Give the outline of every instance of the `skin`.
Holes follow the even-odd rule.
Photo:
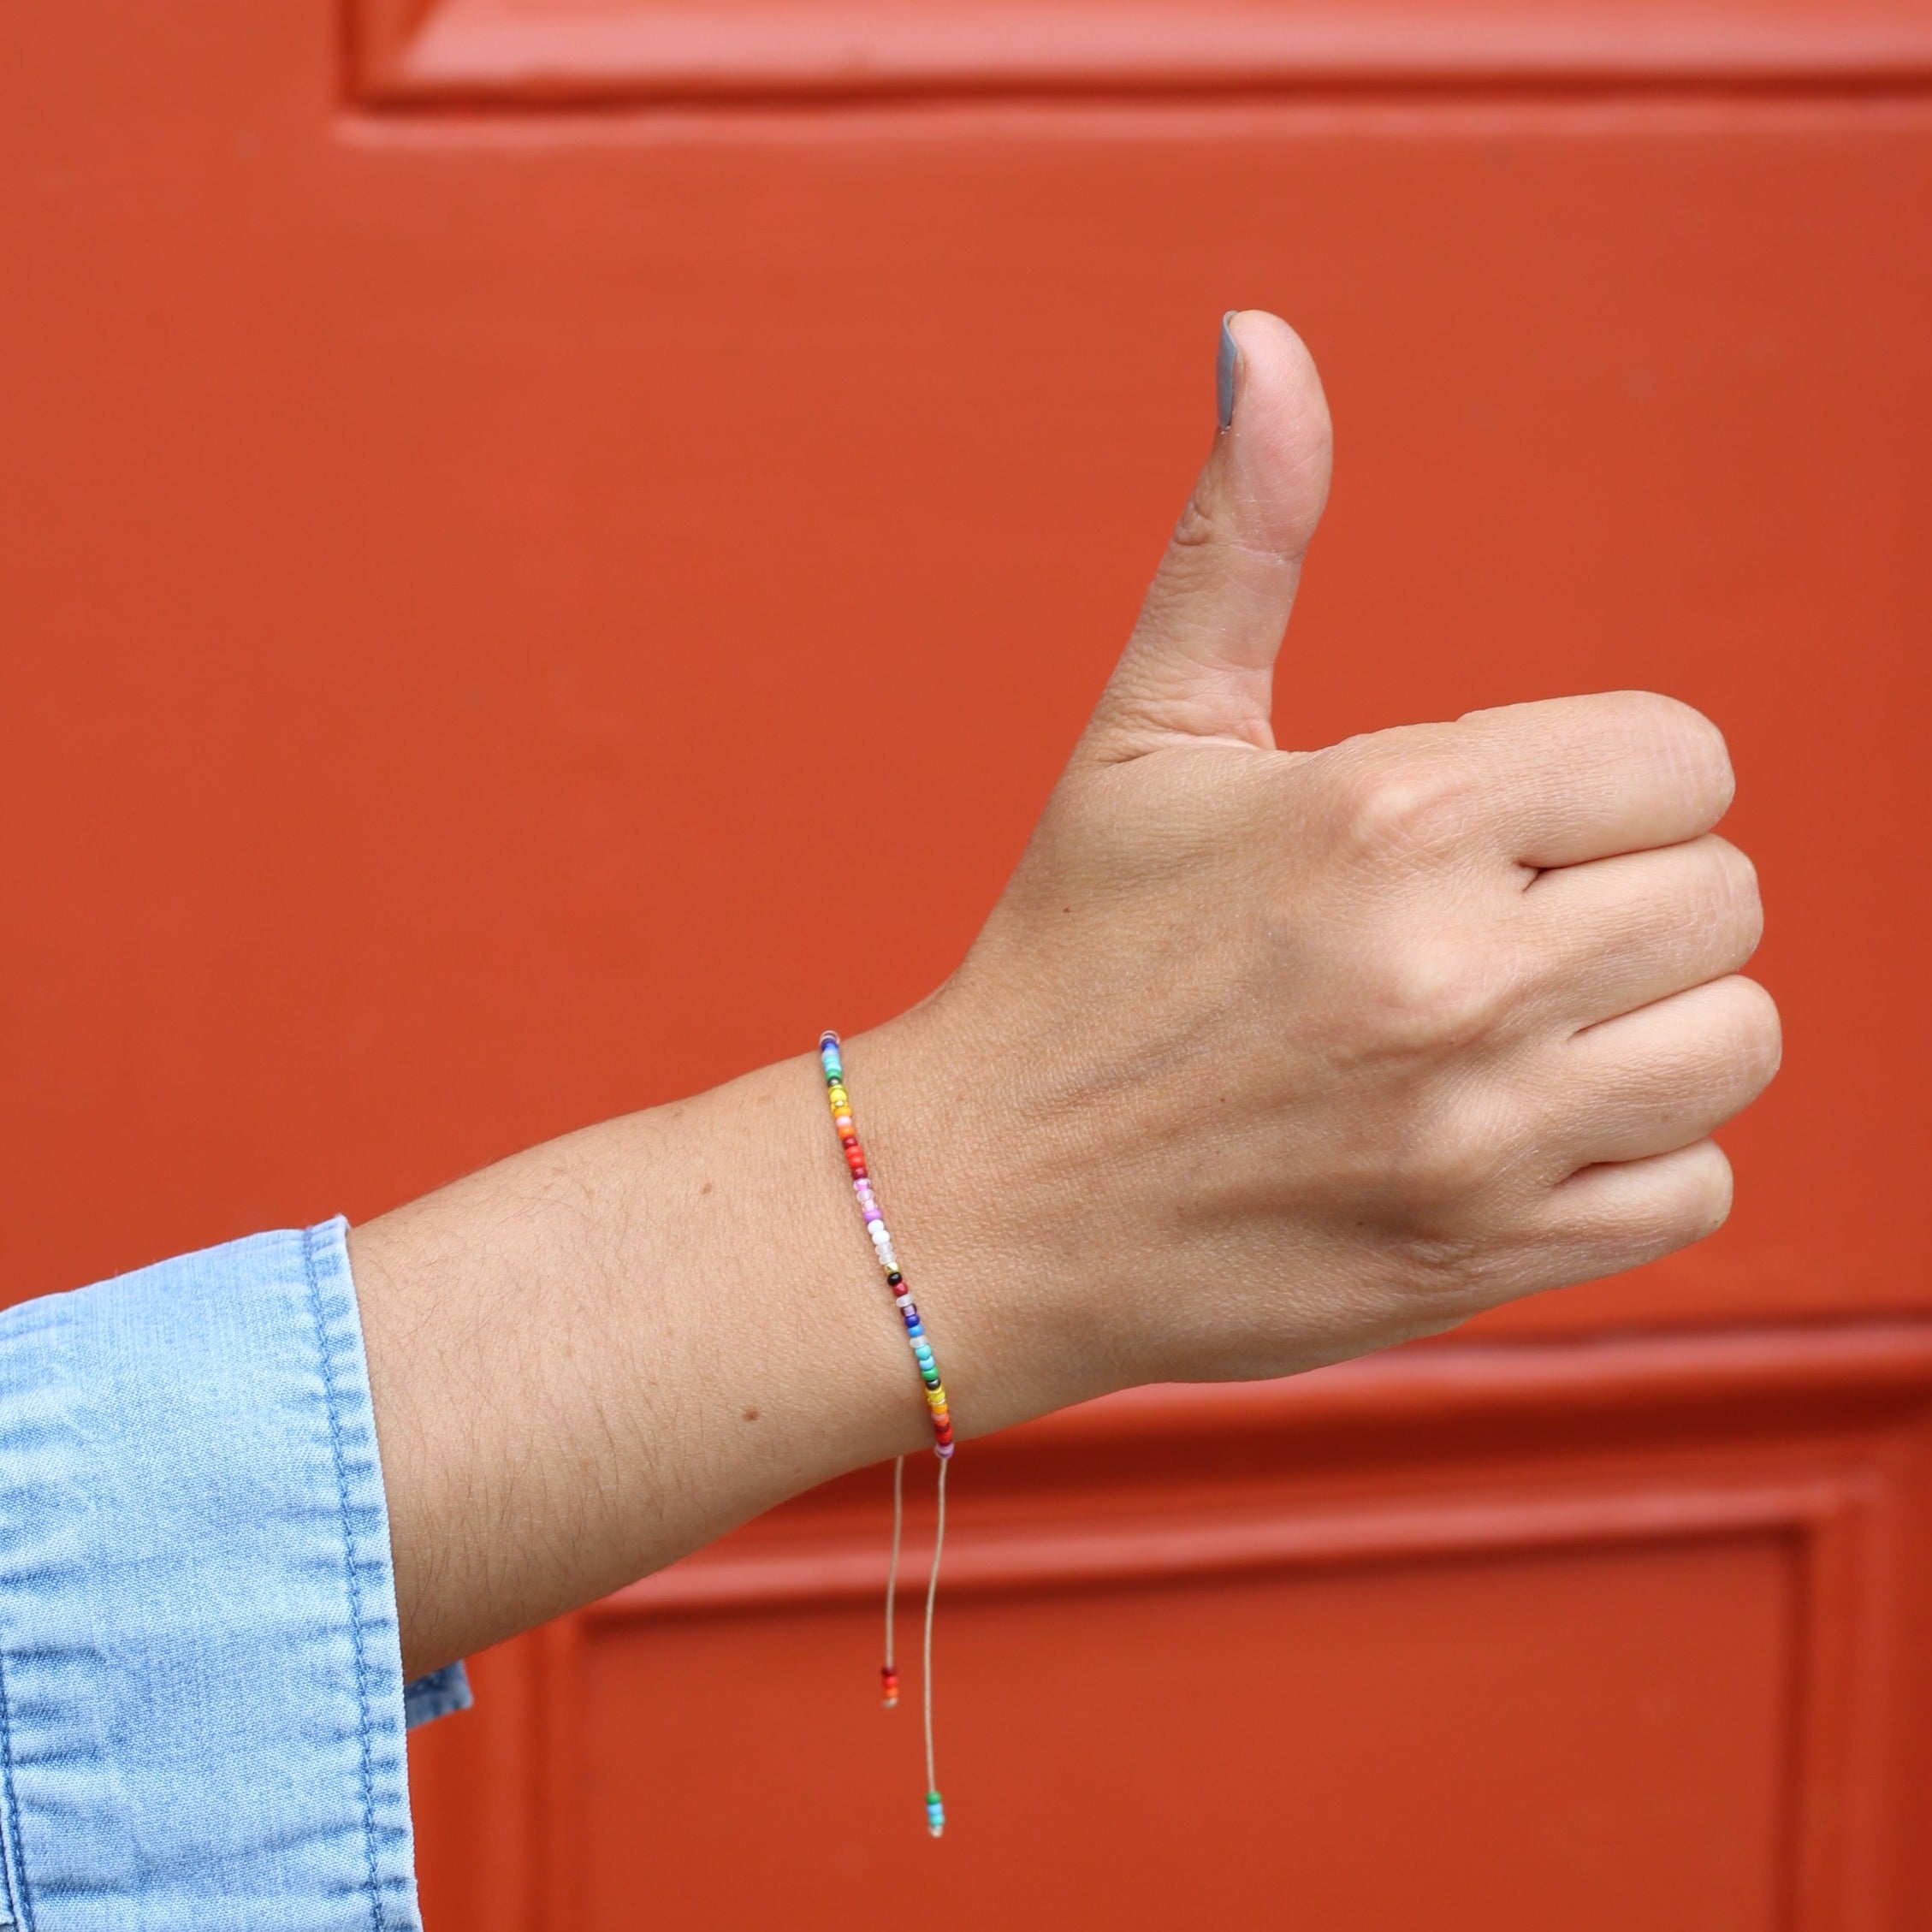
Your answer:
[[[1569,698],[1380,732],[1318,750],[1277,750],[1270,724],[1272,669],[1329,483],[1330,420],[1312,359],[1286,324],[1255,311],[1236,317],[1236,397],[1114,674],[1006,890],[956,975],[911,1012],[845,1044],[847,1076],[879,1190],[946,1379],[961,1439],[1142,1381],[1280,1376],[1444,1329],[1512,1297],[1626,1269],[1708,1236],[1729,1211],[1730,1169],[1710,1135],[1769,1082],[1781,1054],[1775,1007],[1740,970],[1759,940],[1762,910],[1750,862],[1713,831],[1734,789],[1722,737],[1689,707],[1640,692]],[[928,1441],[914,1372],[852,1200],[811,1052],[684,1102],[594,1127],[502,1162],[352,1232],[385,1472],[407,1671],[429,1670],[658,1568],[801,1489]],[[998,1038],[1001,1077],[988,1089],[985,1042]]]

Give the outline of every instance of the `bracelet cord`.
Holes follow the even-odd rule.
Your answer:
[[[922,1650],[922,1675],[927,1830],[933,1839],[944,1834],[945,1811],[935,1770],[932,1656],[934,1615],[944,1539],[946,1478],[955,1444],[946,1395],[924,1325],[907,1286],[891,1235],[878,1207],[867,1160],[857,1135],[845,1083],[841,1046],[838,1034],[828,1031],[820,1036],[819,1052],[833,1117],[866,1230],[904,1325],[920,1377],[939,1461],[934,1540],[925,1603]],[[880,1676],[883,1707],[897,1707],[898,1686],[894,1644],[898,1575],[904,1538],[904,1455],[894,1463],[892,1529],[885,1605],[885,1649]]]
[[[885,1605],[884,1659],[880,1673],[884,1708],[896,1708],[898,1699],[898,1680],[895,1661],[896,1593],[903,1535],[904,1455],[894,1458],[892,1491],[892,1526]]]

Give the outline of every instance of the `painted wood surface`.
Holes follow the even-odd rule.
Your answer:
[[[951,968],[999,887],[1114,654],[1211,428],[1214,321],[1230,303],[1279,308],[1316,347],[1338,420],[1338,480],[1279,684],[1287,744],[1562,690],[1650,684],[1704,706],[1729,733],[1742,783],[1730,830],[1761,863],[1788,1059],[1766,1101],[1726,1136],[1740,1179],[1733,1225],[1693,1254],[1492,1316],[1461,1340],[1271,1390],[1153,1392],[1040,1425],[963,1458],[941,1668],[952,1829],[935,1849],[903,1813],[915,1745],[870,1698],[883,1478],[839,1484],[604,1605],[479,1662],[483,1707],[416,1747],[431,1929],[902,1923],[944,1890],[960,1923],[1893,1929],[1927,1925],[1927,1405],[1925,859],[1932,422],[1932,9],[1916,0],[1326,4],[654,7],[639,0],[211,0],[188,10],[69,0],[0,27],[0,549],[7,1120],[0,1287],[18,1298],[260,1226],[370,1212],[546,1133],[681,1093],[897,1010]],[[866,819],[862,868],[821,783],[835,731]],[[836,953],[821,945],[824,879],[859,910]]]

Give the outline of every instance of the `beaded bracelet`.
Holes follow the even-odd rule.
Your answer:
[[[920,1314],[912,1300],[890,1235],[876,1202],[866,1159],[857,1136],[845,1087],[839,1035],[828,1030],[821,1036],[819,1052],[833,1117],[867,1231],[904,1324],[922,1382],[939,1464],[937,1480],[935,1536],[924,1614],[922,1663],[927,1819],[929,1834],[936,1839],[943,1834],[945,1814],[934,1770],[932,1654],[933,1627],[945,1526],[946,1474],[955,1446],[946,1396]],[[893,1656],[897,1581],[903,1530],[904,1457],[894,1459],[892,1532],[886,1599],[885,1656],[880,1673],[883,1703],[888,1710],[898,1704],[898,1680]]]

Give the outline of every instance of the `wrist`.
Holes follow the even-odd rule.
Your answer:
[[[844,1043],[847,1084],[873,1166],[873,1180],[907,1277],[942,1362],[959,1436],[971,1438],[1105,1392],[1127,1379],[1110,1372],[1108,1335],[1088,1314],[1082,1271],[1061,1239],[1067,1224],[1044,1136],[1021,1129],[995,1058],[943,992],[896,1019]]]

